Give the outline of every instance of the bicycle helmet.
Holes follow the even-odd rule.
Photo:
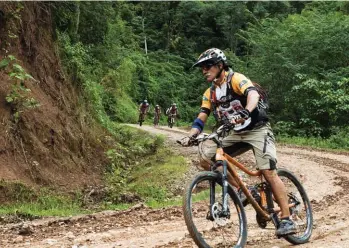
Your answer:
[[[224,65],[227,63],[227,59],[224,53],[219,49],[215,48],[211,48],[202,53],[199,57],[195,63],[192,67],[196,67],[201,65],[202,64],[208,64],[206,63],[216,64],[222,61]]]
[[[143,101],[144,105],[145,104],[149,102],[146,100]]]
[[[176,103],[172,103],[172,106],[176,106]]]

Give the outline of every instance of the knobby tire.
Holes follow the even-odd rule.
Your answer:
[[[229,184],[228,188],[230,212],[231,215],[226,222],[225,226],[221,225],[213,226],[217,224],[214,220],[208,220],[204,214],[210,211],[209,204],[210,200],[210,190],[208,186],[210,181],[215,183],[217,195],[215,198],[215,203],[222,203],[222,196],[221,191],[222,177],[221,173],[217,172],[204,171],[196,175],[187,185],[184,192],[183,205],[184,218],[189,232],[195,243],[200,247],[208,248],[209,247],[232,247],[239,248],[245,246],[247,238],[247,221],[245,211],[239,198],[233,188]],[[227,233],[227,236],[223,237],[223,232]],[[204,195],[203,199],[200,198],[200,194]],[[201,232],[201,228],[206,229]],[[195,223],[197,219],[199,223]],[[237,232],[233,232],[235,228]],[[222,238],[219,242],[218,238]],[[211,225],[213,228],[209,229]]]
[[[285,169],[278,169],[277,173],[284,184],[287,178],[290,182],[290,186],[292,183],[295,188],[294,190],[297,191],[297,195],[302,199],[298,199],[301,203],[301,210],[297,217],[299,222],[306,223],[298,226],[298,231],[296,234],[283,237],[289,242],[296,245],[301,244],[308,242],[312,234],[313,222],[313,218],[311,205],[308,197],[304,188],[301,183],[295,175],[289,171]],[[290,218],[294,218],[291,213],[295,211],[295,208],[290,208],[291,215]],[[297,219],[293,219],[297,226]],[[292,200],[289,196],[289,204]],[[285,183],[286,191],[288,185]],[[303,227],[301,231],[301,227]]]

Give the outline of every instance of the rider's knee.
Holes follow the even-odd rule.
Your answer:
[[[261,169],[262,173],[266,179],[268,181],[272,180],[277,177],[277,171],[276,162],[274,160],[270,160],[270,164],[268,169]]]

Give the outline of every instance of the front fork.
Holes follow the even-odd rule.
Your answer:
[[[223,166],[222,181],[221,180],[222,188],[222,209],[219,215],[221,217],[227,217],[229,216],[228,199],[228,189],[227,170],[227,161],[219,161],[212,167],[212,171],[216,171],[217,167]],[[210,182],[210,203],[211,215],[213,215],[212,210],[215,203],[216,205],[215,198],[215,182]]]

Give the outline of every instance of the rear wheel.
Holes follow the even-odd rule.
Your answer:
[[[247,237],[247,222],[245,212],[241,202],[234,190],[229,185],[228,190],[229,197],[228,202],[229,215],[222,212],[222,190],[221,183],[222,179],[220,173],[204,171],[200,173],[186,186],[183,201],[183,208],[185,221],[189,232],[196,244],[200,247],[242,247],[245,245]],[[214,191],[213,195],[215,199],[214,205],[210,207],[210,184]]]
[[[172,128],[174,124],[174,118],[172,116],[170,124],[171,122],[170,127],[171,128]]]
[[[287,241],[293,244],[302,244],[308,242],[312,234],[313,222],[312,210],[310,202],[305,190],[300,182],[294,174],[287,170],[283,169],[278,169],[277,173],[283,182],[285,186],[289,204],[293,205],[290,209],[290,219],[295,223],[297,230],[295,234],[289,235],[284,237]]]
[[[154,120],[154,126],[157,126],[159,122],[159,118],[155,115]]]
[[[142,124],[144,121],[144,114],[140,114],[139,118],[139,122],[138,120],[140,126],[142,126]]]

